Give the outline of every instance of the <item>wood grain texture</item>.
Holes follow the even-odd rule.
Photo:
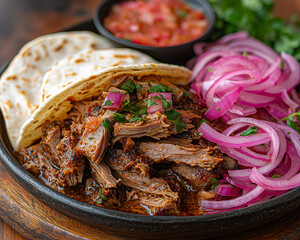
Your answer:
[[[50,209],[22,189],[9,175],[4,167],[0,163],[0,240],[45,239],[97,239],[120,240],[122,239],[68,218],[57,212]],[[54,32],[68,27],[91,18],[97,6],[102,0],[0,0],[0,65],[12,58],[25,43],[38,36]],[[260,239],[264,240],[271,239],[293,240],[300,239],[300,209],[297,210],[278,221],[248,232],[220,238],[220,239],[231,240],[243,239],[247,240],[254,239]],[[276,3],[274,14],[283,17],[288,20],[291,13],[295,13],[300,17],[300,0],[274,0]]]

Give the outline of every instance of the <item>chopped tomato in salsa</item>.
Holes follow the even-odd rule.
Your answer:
[[[181,44],[195,39],[203,35],[208,25],[208,22],[203,13],[198,10],[193,9],[187,4],[180,0],[137,0],[135,1],[128,1],[113,5],[112,9],[104,21],[105,28],[117,37],[123,39],[139,44],[154,46],[172,46]]]

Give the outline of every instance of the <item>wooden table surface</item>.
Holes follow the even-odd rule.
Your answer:
[[[17,0],[0,0],[0,65],[11,59],[25,43],[40,35],[55,32],[91,18],[97,6],[102,0]],[[275,235],[266,235],[266,239],[300,239],[300,223],[299,219],[300,209],[298,209],[281,220],[283,224],[271,225],[266,226],[266,230],[279,227],[285,230],[286,235],[282,235],[278,229],[274,229]],[[276,4],[274,14],[282,17],[288,19],[291,14],[296,14],[300,17],[300,0],[275,0]],[[0,240],[21,240],[25,239],[14,230],[0,218]],[[255,237],[249,233],[249,239],[255,239]],[[263,228],[257,231],[264,231]],[[289,236],[289,231],[292,232]],[[230,237],[225,239],[231,239]]]

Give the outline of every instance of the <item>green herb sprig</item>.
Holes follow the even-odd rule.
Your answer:
[[[212,35],[210,40],[214,41],[227,34],[228,34],[240,31],[248,31],[250,35],[260,40],[274,49],[280,54],[283,51],[294,56],[300,62],[300,37],[299,20],[293,15],[289,24],[286,24],[283,19],[273,16],[272,13],[274,6],[274,2],[271,0],[242,0],[238,1],[234,0],[207,0],[213,7],[217,16],[217,20],[214,33]]]
[[[281,121],[286,121],[287,126],[291,127],[292,128],[298,132],[300,135],[300,113],[296,112],[298,113],[294,113],[285,118],[281,119]],[[297,120],[294,120],[294,117],[297,117]]]
[[[248,136],[258,134],[257,130],[258,128],[259,127],[256,126],[252,127],[243,131],[240,135],[241,136]]]

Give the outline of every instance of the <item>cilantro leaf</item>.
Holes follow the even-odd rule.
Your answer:
[[[268,45],[280,54],[283,51],[294,56],[300,62],[300,38],[299,21],[295,19],[287,24],[284,20],[273,15],[274,2],[270,0],[262,0],[264,1],[254,0],[250,1],[246,0],[241,1],[231,0],[207,0],[212,6],[217,16],[217,20],[214,33],[211,36],[209,40],[214,41],[227,34],[234,33],[240,31],[247,31],[252,36]]]
[[[180,133],[181,133],[186,126],[186,124],[185,123],[181,121],[180,117],[181,113],[176,112],[176,111],[172,109],[170,110],[165,112],[166,115],[168,119],[172,121],[174,124],[176,128],[176,131]]]
[[[156,105],[158,105],[154,100],[150,99],[146,99],[147,105],[148,107]]]
[[[120,113],[115,112],[113,115],[113,117],[117,120],[115,121],[123,123],[127,122],[126,116]]]
[[[172,92],[171,88],[165,85],[160,84],[156,84],[158,85],[152,86],[150,87],[149,92],[153,93],[158,92]]]
[[[105,127],[107,131],[110,131],[111,127],[111,125],[110,121],[106,118],[105,118],[102,123],[101,125]]]
[[[123,110],[134,114],[138,116],[142,115],[143,114],[147,114],[147,106],[141,106],[139,105],[143,102],[142,100],[134,104],[131,104],[130,100],[126,100],[126,101],[122,103],[122,108]]]
[[[282,176],[278,174],[275,174],[270,177],[272,178],[281,178]]]
[[[134,81],[131,79],[127,80],[120,88],[120,89],[124,90],[129,93],[133,93],[136,88],[135,85]]]
[[[287,126],[291,127],[292,128],[298,132],[300,135],[300,113],[296,112],[285,118],[281,119],[281,121],[286,121]],[[297,116],[297,120],[294,120],[294,117]]]
[[[103,195],[101,186],[99,189],[100,197],[102,200],[107,200],[107,198]]]
[[[257,130],[258,128],[259,127],[255,126],[253,127],[252,127],[243,131],[240,135],[241,136],[248,136],[256,134],[258,134]]]
[[[111,104],[115,102],[114,101],[109,100],[105,101],[104,105],[103,106],[103,107],[108,105],[111,106],[113,105]]]
[[[208,123],[205,119],[201,119],[199,127],[200,129],[200,125],[201,126],[203,122]]]
[[[160,95],[160,99],[162,104],[163,109],[166,111],[170,110],[172,106],[172,102],[171,101],[167,101],[163,96],[162,94],[158,94]]]
[[[180,89],[184,92],[183,93],[185,98],[188,98],[190,94],[191,93],[189,93],[183,88]]]
[[[300,135],[300,129],[299,124],[296,124],[298,123],[292,120],[294,119],[290,118],[289,118],[286,123],[287,125],[288,126],[292,128],[298,132]]]
[[[135,84],[136,91],[139,92],[141,88],[141,85],[139,84]]]
[[[216,188],[219,183],[219,181],[215,178],[211,178],[210,181],[212,183],[211,188],[213,190]]]
[[[133,116],[129,117],[131,118],[131,122],[134,122],[139,120],[140,121],[144,121],[145,118],[143,117]]]

